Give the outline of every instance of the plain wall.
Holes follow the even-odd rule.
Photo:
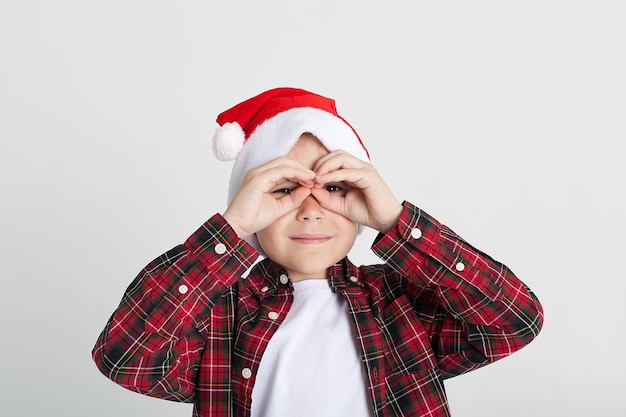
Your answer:
[[[625,244],[626,70],[626,3],[622,0],[556,1],[312,1],[87,1],[1,0],[0,7],[0,269],[1,273],[0,414],[4,416],[191,416],[191,406],[147,398],[118,387],[99,373],[89,356],[94,343],[133,277],[153,258],[181,242],[212,214],[224,210],[230,164],[214,160],[210,149],[216,114],[246,98],[275,86],[296,86],[336,98],[340,113],[354,125],[371,152],[373,162],[399,199],[410,200],[513,270],[539,296],[545,308],[546,324],[538,339],[518,353],[495,364],[445,382],[454,417],[626,416],[624,389]],[[351,256],[358,264],[378,261],[367,249],[375,234],[367,230]]]

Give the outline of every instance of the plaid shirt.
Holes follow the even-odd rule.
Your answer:
[[[534,294],[504,266],[471,246],[453,232],[413,205],[406,202],[398,225],[389,232],[376,238],[372,248],[385,263],[379,265],[356,267],[346,259],[329,268],[329,284],[335,293],[346,298],[361,353],[372,408],[376,416],[449,416],[443,380],[477,368],[509,355],[531,341],[539,333],[543,320],[542,308]],[[293,287],[281,267],[267,259],[256,264],[246,278],[240,278],[256,260],[258,254],[244,241],[239,239],[231,228],[218,213],[210,219],[184,243],[151,262],[130,285],[94,347],[93,357],[102,373],[120,385],[146,395],[183,402],[194,402],[194,416],[249,416],[256,371],[269,340],[285,318],[293,300]]]

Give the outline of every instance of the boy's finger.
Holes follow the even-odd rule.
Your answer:
[[[284,214],[288,212],[301,206],[302,202],[311,194],[311,188],[305,187],[296,187],[290,194],[286,195],[279,199],[277,201],[280,206],[280,215]]]
[[[343,201],[337,199],[333,199],[330,193],[325,190],[317,188],[311,189],[311,193],[316,199],[322,207],[326,209],[339,214],[344,215],[344,208]]]
[[[277,184],[284,181],[291,181],[297,183],[312,183],[316,174],[311,170],[304,170],[297,167],[278,166],[259,173],[257,177],[264,185],[262,188],[266,191],[273,187]]]
[[[336,151],[326,155],[321,158],[314,164],[313,169],[317,174],[322,174],[344,168],[357,168],[366,166],[367,164],[352,155],[342,151]]]
[[[366,170],[360,169],[344,169],[335,170],[321,175],[317,175],[315,179],[315,184],[316,188],[321,188],[325,185],[331,183],[337,183],[342,182],[356,188],[363,189],[370,187],[373,181]]]
[[[252,171],[262,172],[279,167],[283,166],[284,167],[288,167],[297,168],[305,170],[311,170],[292,158],[286,157],[278,157],[280,158],[273,159],[262,165],[252,168]]]
[[[291,192],[288,196],[292,201],[294,207],[299,207],[308,196],[311,195],[312,188],[303,186],[297,188]]]

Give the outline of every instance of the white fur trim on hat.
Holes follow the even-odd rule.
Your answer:
[[[217,129],[213,138],[213,152],[216,158],[223,161],[230,161],[235,160],[237,156],[241,151],[244,145],[245,139],[245,133],[237,121],[230,123],[226,123]]]
[[[232,199],[239,188],[247,171],[278,157],[287,155],[303,133],[309,133],[317,137],[324,146],[331,152],[337,150],[343,150],[364,161],[369,162],[368,155],[351,127],[335,115],[319,109],[308,107],[304,108],[294,108],[281,113],[265,121],[256,128],[249,137],[235,161],[231,175],[228,194],[228,204]]]

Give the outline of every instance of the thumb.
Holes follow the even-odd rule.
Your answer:
[[[285,196],[278,200],[279,204],[280,202],[281,211],[283,214],[288,212],[302,205],[303,201],[311,194],[311,188],[302,186],[296,188],[289,194]]]
[[[343,203],[344,199],[333,198],[329,192],[323,188],[311,188],[311,193],[319,203],[321,207],[328,210],[345,216],[345,208]]]

